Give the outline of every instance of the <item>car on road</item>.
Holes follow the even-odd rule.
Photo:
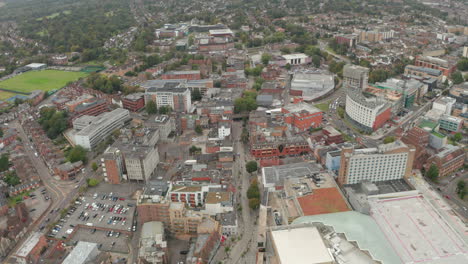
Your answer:
[[[180,254],[184,255],[188,254],[188,250],[183,250],[179,252]]]

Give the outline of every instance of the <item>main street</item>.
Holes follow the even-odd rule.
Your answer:
[[[238,218],[239,229],[237,237],[240,237],[229,250],[227,260],[226,258],[223,263],[239,264],[248,264],[255,263],[257,250],[256,239],[257,230],[255,225],[258,213],[250,209],[246,192],[250,185],[250,175],[246,172],[245,167],[246,159],[247,157],[243,143],[240,141],[242,130],[242,122],[234,122],[232,134],[234,141],[234,151],[237,155],[235,165],[233,169],[233,183],[237,189],[237,201],[241,208],[241,214]],[[223,250],[221,247],[217,255],[218,261],[220,256],[224,254]],[[216,259],[211,263],[217,263]]]

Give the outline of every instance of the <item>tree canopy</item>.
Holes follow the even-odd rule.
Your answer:
[[[57,138],[60,134],[68,128],[68,116],[67,112],[63,111],[58,111],[52,107],[43,107],[40,111],[40,117],[38,121],[46,133],[49,138],[53,139]]]
[[[436,182],[438,181],[439,174],[439,170],[437,166],[435,164],[431,164],[430,168],[429,169],[426,173],[426,177],[430,179],[431,181]]]
[[[74,162],[81,161],[84,163],[86,163],[87,159],[87,151],[82,147],[78,145],[77,145],[66,152],[66,156],[67,160],[73,163]]]
[[[154,101],[150,100],[146,103],[145,108],[146,112],[149,114],[156,114],[158,109],[157,108],[156,103]]]
[[[116,76],[112,75],[114,76],[107,77],[104,75],[97,73],[92,73],[92,74],[88,76],[86,83],[87,86],[93,89],[98,90],[105,93],[110,94],[116,93],[123,90],[123,84],[121,80]]]
[[[248,162],[247,162],[246,166],[246,170],[249,174],[250,173],[257,171],[258,167],[257,162],[255,161],[250,161]]]

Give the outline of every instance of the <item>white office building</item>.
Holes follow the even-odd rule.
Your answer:
[[[379,145],[377,148],[355,149],[351,146],[344,147],[341,154],[341,164],[338,178],[338,182],[343,185],[346,184],[356,184],[365,181],[377,182],[381,181],[401,179],[411,173],[414,157],[415,149],[409,147],[399,140],[392,143]]]
[[[377,129],[383,125],[387,121],[390,116],[391,112],[391,106],[385,100],[376,97],[370,98],[365,97],[360,90],[354,89],[347,90],[345,110],[346,114],[346,118],[350,120],[356,126],[360,129],[366,131],[371,132]]]
[[[369,69],[364,67],[355,65],[348,64],[344,66],[343,71],[343,83],[344,87],[349,87],[358,88],[363,90],[367,88],[368,83]]]
[[[75,129],[82,128],[82,129],[75,133],[73,137],[76,145],[82,146],[84,149],[90,150],[93,148],[106,138],[115,130],[123,127],[125,123],[131,119],[129,110],[118,108],[112,111],[104,113],[94,118],[89,118],[89,123],[85,126],[76,125]]]
[[[456,100],[455,98],[447,97],[441,97],[441,98],[433,102],[433,104],[432,109],[439,110],[448,115],[451,115],[452,110],[453,106],[456,102]]]
[[[126,145],[122,150],[124,157],[128,180],[148,181],[155,170],[159,162],[159,155],[157,147],[147,146]]]

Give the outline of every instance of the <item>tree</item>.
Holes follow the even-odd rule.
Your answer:
[[[429,169],[426,173],[426,177],[430,179],[431,181],[436,182],[438,181],[439,174],[439,170],[437,166],[435,164],[431,164],[430,168]]]
[[[395,141],[395,137],[393,136],[389,136],[387,137],[383,140],[384,145],[385,144],[391,143]]]
[[[454,72],[451,76],[452,80],[454,84],[459,84],[464,82],[464,79],[460,71],[458,71]]]
[[[84,163],[86,163],[87,159],[87,155],[86,157],[87,151],[81,146],[77,145],[69,150],[66,154],[67,159],[68,161],[73,163],[74,162],[81,161]]]
[[[146,103],[145,108],[146,112],[149,114],[156,114],[157,112],[157,107],[155,102],[151,100],[150,100]]]
[[[172,110],[173,109],[169,106],[161,106],[159,109],[159,113],[165,115],[163,114],[167,114],[171,112]]]
[[[195,132],[200,135],[203,133],[203,130],[201,126],[199,125],[198,124],[195,128]]]
[[[268,64],[271,59],[271,55],[268,53],[263,53],[261,57],[261,60],[262,62],[265,66],[268,65]]]
[[[88,187],[94,187],[96,186],[101,182],[97,179],[93,178],[89,178],[86,180],[87,182]]]
[[[287,70],[291,70],[291,66],[288,62],[285,66],[286,71]]]
[[[9,158],[8,154],[2,154],[0,158],[0,172],[2,172],[8,170],[10,165],[9,162]]]
[[[93,162],[91,166],[92,166],[93,171],[97,171],[98,167],[98,166],[96,162]]]
[[[61,133],[67,129],[68,125],[68,119],[66,111],[58,111],[52,107],[43,107],[40,111],[40,117],[38,121],[39,122],[49,138],[54,139],[58,137]]]
[[[458,60],[457,66],[458,70],[463,71],[468,71],[468,58],[464,58],[459,61]]]
[[[247,162],[246,166],[246,170],[249,174],[250,173],[257,171],[258,168],[257,163],[256,161],[250,161],[248,162]]]
[[[463,200],[467,192],[466,188],[466,184],[464,180],[459,180],[461,181],[458,181],[457,185],[457,189],[456,189],[458,196],[459,194],[460,199],[462,199]]]
[[[201,153],[201,148],[199,148],[195,146],[191,146],[189,150],[189,152],[192,156],[194,154]]]
[[[13,186],[20,184],[21,180],[20,179],[17,175],[15,171],[11,171],[13,172],[7,172],[5,175],[4,180],[8,185]]]
[[[316,68],[319,68],[321,63],[321,57],[317,55],[313,55],[312,58],[312,62]]]
[[[247,144],[249,141],[249,134],[248,130],[244,127],[241,135],[241,141],[245,144]]]
[[[191,97],[192,101],[200,101],[202,99],[202,95],[199,89],[194,89],[193,94],[192,92]]]
[[[462,140],[463,138],[463,137],[462,133],[457,133],[453,136],[453,140],[456,142],[458,142]]]
[[[249,199],[249,207],[253,210],[254,210],[258,209],[260,204],[260,200],[256,198],[251,198],[253,199]]]

